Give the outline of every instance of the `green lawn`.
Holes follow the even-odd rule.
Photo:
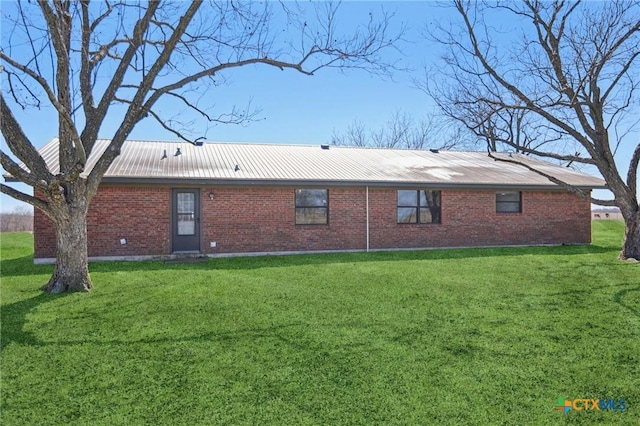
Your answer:
[[[3,425],[88,424],[110,425],[129,424],[269,424],[278,425],[381,424],[519,425],[586,424],[640,425],[640,265],[616,260],[622,235],[622,223],[603,221],[594,223],[594,245],[541,248],[444,250],[362,254],[319,255],[211,260],[204,264],[122,263],[94,263],[90,269],[95,288],[91,293],[51,296],[38,290],[51,274],[51,266],[33,266],[30,234],[2,234],[1,295],[2,310],[1,419]],[[559,398],[626,399],[626,411],[569,411],[566,415],[554,409]]]

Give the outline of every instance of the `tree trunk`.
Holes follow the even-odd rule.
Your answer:
[[[625,232],[622,250],[619,257],[621,260],[632,259],[640,260],[640,211],[636,211],[630,215],[624,215],[625,221]]]
[[[87,217],[88,203],[85,196],[83,200],[76,199],[82,197],[75,197],[73,204],[69,205],[65,203],[56,208],[55,226],[56,242],[56,261],[53,274],[48,283],[42,289],[51,293],[59,293],[73,291],[89,291],[92,287],[88,269],[87,230]]]

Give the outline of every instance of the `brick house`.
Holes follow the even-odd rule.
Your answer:
[[[131,259],[164,258],[185,253],[194,253],[212,256],[334,251],[362,251],[412,248],[588,244],[591,238],[590,203],[521,166],[495,161],[485,153],[469,152],[397,150],[319,146],[207,143],[198,146],[175,142],[128,141],[106,174],[98,192],[92,201],[88,217],[89,256],[94,259]],[[552,164],[522,156],[516,156],[522,161],[586,191],[604,187],[603,180]],[[35,259],[37,263],[53,262],[55,255],[55,239],[51,222],[36,209],[34,221]],[[57,169],[58,142],[54,139],[40,150],[52,172]],[[102,153],[109,141],[99,140],[93,153]],[[88,169],[94,164],[89,158]]]

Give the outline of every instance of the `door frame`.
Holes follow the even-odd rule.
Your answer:
[[[170,201],[170,243],[171,253],[202,253],[201,200],[201,188],[196,188],[180,187],[178,188],[171,188]],[[177,246],[179,237],[177,233],[177,193],[193,193],[195,196],[194,210],[195,228],[195,234],[191,237],[193,241],[189,247],[185,248]]]

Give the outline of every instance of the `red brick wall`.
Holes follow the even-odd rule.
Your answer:
[[[590,204],[571,193],[560,191],[525,191],[522,195],[522,213],[495,213],[495,190],[442,190],[442,224],[396,224],[396,188],[370,188],[370,249],[580,243],[590,243]],[[295,225],[294,187],[202,187],[201,208],[201,222],[202,248],[204,253],[231,253],[316,250],[364,250],[366,246],[365,188],[329,188],[329,225]],[[89,256],[124,256],[169,254],[171,250],[171,188],[166,186],[130,186],[120,187],[103,185],[92,202],[88,219]],[[55,257],[55,240],[50,221],[35,209],[35,258]],[[120,238],[126,238],[128,244],[120,245]],[[215,241],[218,247],[210,248],[210,241]],[[212,191],[215,195],[212,201],[208,196]]]
[[[92,201],[87,218],[87,227],[89,246],[89,256],[118,256],[157,255],[169,253],[170,249],[170,187],[148,187],[128,186],[124,187],[102,186]],[[51,222],[46,216],[35,209],[34,224],[35,258],[55,257],[55,236]],[[126,238],[126,244],[119,243],[121,238]]]
[[[366,227],[365,196],[364,189],[356,188],[329,188],[329,225],[295,225],[295,210],[294,187],[256,188],[224,187],[226,188],[209,188],[203,191],[202,204],[202,216],[203,246],[205,253],[223,253],[281,251],[366,249]],[[216,197],[211,201],[206,194],[212,191]],[[216,241],[217,248],[210,248],[210,241]]]
[[[578,243],[589,243],[591,238],[590,219],[590,204],[571,193],[560,191],[539,191],[522,193],[522,213],[497,213],[495,206],[495,191],[461,190],[450,190],[442,191],[442,224],[396,224],[396,189],[370,189],[370,214],[371,248],[459,247],[464,246],[519,245]]]
[[[51,258],[55,257],[55,236],[51,220],[38,209],[34,207],[34,258]]]

